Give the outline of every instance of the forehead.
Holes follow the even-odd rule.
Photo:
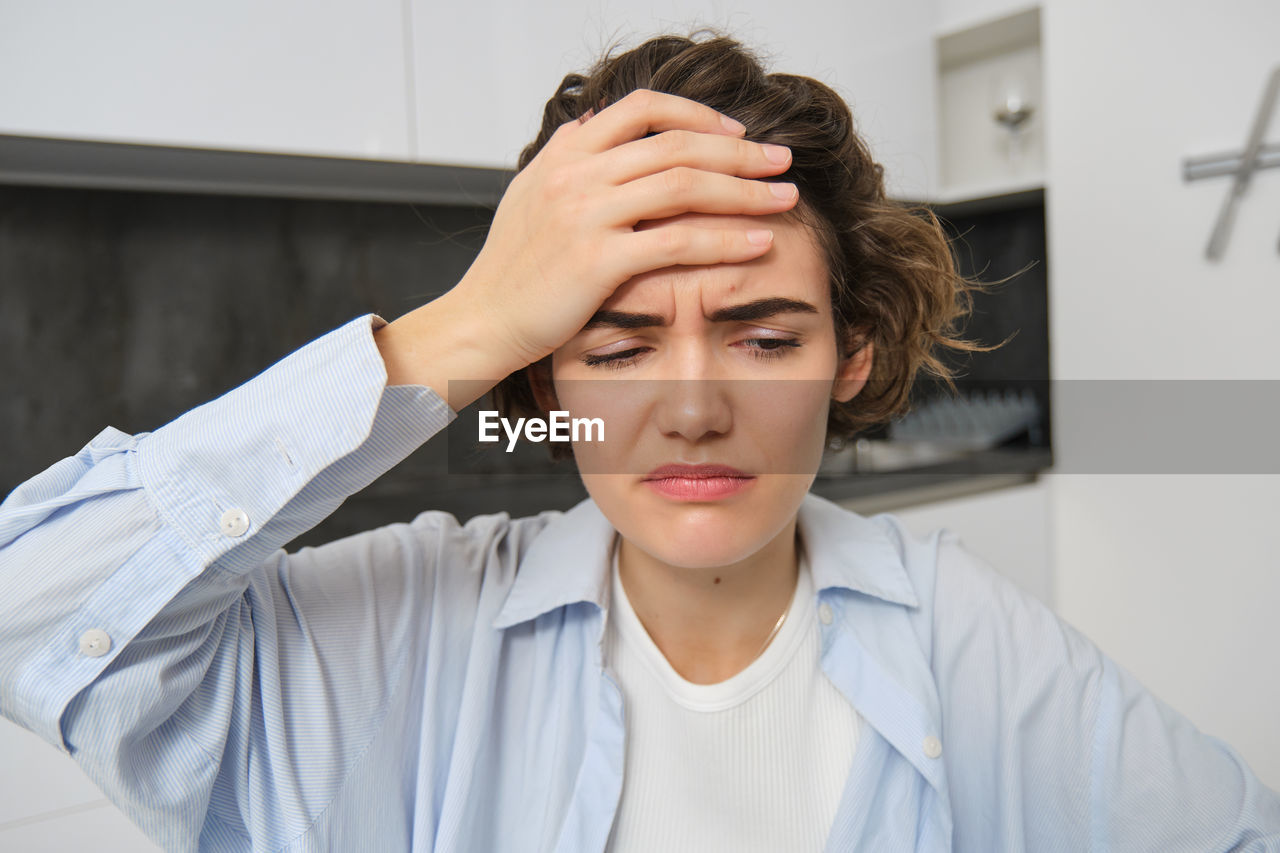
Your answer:
[[[699,303],[707,315],[719,307],[771,296],[785,296],[809,302],[825,313],[830,311],[828,275],[824,258],[810,229],[795,219],[778,214],[733,216],[698,214],[683,214],[668,219],[638,224],[636,231],[677,222],[704,229],[749,228],[768,228],[774,232],[773,246],[762,256],[745,262],[704,266],[674,266],[642,273],[622,284],[602,305],[602,309],[657,312],[669,318],[688,309],[689,303]]]

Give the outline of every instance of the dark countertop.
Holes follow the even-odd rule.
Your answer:
[[[420,512],[431,509],[450,512],[462,522],[477,515],[507,511],[513,518],[534,515],[545,510],[567,510],[588,496],[576,472],[568,471],[562,474],[547,475],[519,474],[447,475],[419,481],[398,480],[374,485],[349,499],[337,513],[290,545],[291,549],[304,545],[314,545],[397,521],[410,521]],[[820,474],[810,491],[865,515],[1034,481],[1053,462],[1048,448],[979,450],[961,459],[898,470],[836,475]]]

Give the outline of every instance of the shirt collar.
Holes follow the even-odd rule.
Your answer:
[[[610,602],[610,557],[616,531],[592,499],[588,498],[546,524],[530,544],[503,605],[492,625],[500,630],[537,617],[556,608],[577,602],[591,602],[606,611]],[[808,557],[816,591],[839,586],[894,604],[916,607],[919,603],[896,546],[881,525],[809,492],[801,504],[797,521]]]

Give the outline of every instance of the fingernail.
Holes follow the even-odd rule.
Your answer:
[[[768,245],[772,241],[773,233],[771,230],[759,229],[761,230],[750,230],[746,233],[746,237],[749,243],[758,246]]]
[[[788,162],[791,156],[790,149],[784,146],[772,144],[763,144],[764,153],[767,159],[776,164],[782,164]]]
[[[793,183],[777,182],[770,182],[770,190],[778,199],[790,199],[795,197],[798,191],[796,187]]]
[[[722,115],[721,120],[724,127],[731,132],[737,134],[745,133],[746,129],[744,125],[737,121],[727,116]]]

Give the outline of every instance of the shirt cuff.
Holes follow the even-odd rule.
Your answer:
[[[207,566],[258,534],[283,507],[304,491],[304,487],[336,462],[365,475],[343,478],[353,483],[367,483],[402,459],[457,417],[440,395],[423,385],[387,389],[385,367],[372,333],[387,322],[374,314],[350,322],[294,352],[258,376],[221,397],[191,411],[139,441],[136,456],[141,482],[153,499],[160,517]],[[334,509],[333,501],[319,499],[290,506],[290,516],[305,528],[315,525]],[[286,542],[257,542],[250,552],[265,556]],[[375,422],[385,426],[377,441],[369,441]]]

